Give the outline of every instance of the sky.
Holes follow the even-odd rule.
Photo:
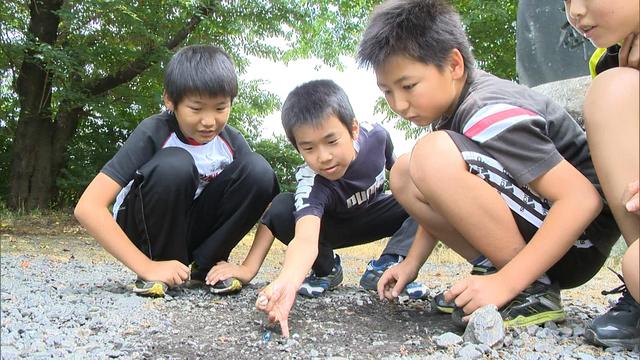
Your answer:
[[[349,57],[342,57],[341,60],[345,67],[343,73],[324,64],[319,60],[302,60],[291,62],[287,64],[272,62],[268,60],[256,58],[251,58],[251,65],[243,76],[245,80],[261,79],[265,81],[263,88],[277,95],[283,103],[290,91],[298,85],[308,81],[319,79],[331,79],[344,89],[348,96],[357,118],[359,121],[378,122],[390,132],[394,144],[395,152],[397,156],[410,151],[415,140],[405,140],[403,132],[394,128],[391,122],[382,123],[383,117],[379,115],[374,115],[373,111],[376,100],[381,96],[373,70],[358,69],[354,59]],[[280,121],[280,113],[279,111],[264,119],[263,130],[263,137],[269,137],[275,134],[284,134]]]

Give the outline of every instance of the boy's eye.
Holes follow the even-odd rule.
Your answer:
[[[414,83],[412,84],[404,85],[401,87],[405,90],[411,90],[414,86],[415,88],[416,83]]]
[[[200,111],[201,109],[202,108],[196,107],[188,107],[193,111]]]

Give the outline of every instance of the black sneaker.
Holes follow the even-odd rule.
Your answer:
[[[455,303],[453,302],[446,302],[444,298],[444,293],[442,292],[433,297],[431,301],[431,310],[443,313],[452,314],[456,308]],[[471,275],[486,275],[495,273],[498,270],[492,266],[488,267],[479,265],[476,265],[472,267]]]
[[[219,281],[209,287],[210,292],[219,295],[223,295],[236,293],[240,291],[242,287],[242,283],[238,279],[234,278],[230,278]]]
[[[169,287],[164,283],[160,281],[149,281],[138,278],[133,285],[133,291],[136,295],[148,297],[164,297]]]
[[[203,271],[202,270],[194,260],[190,265],[190,275],[189,279],[190,281],[199,282],[204,282],[207,274],[207,272]]]
[[[231,294],[236,293],[240,291],[242,287],[242,283],[238,279],[234,278],[228,278],[230,279],[222,280],[217,282],[213,285],[208,286],[210,292],[219,295]],[[208,271],[203,271],[198,265],[195,261],[190,264],[190,286],[197,285],[195,286],[200,286],[205,283],[205,279]]]
[[[298,291],[300,295],[313,298],[321,296],[325,292],[334,289],[343,282],[343,272],[340,258],[336,253],[334,257],[335,263],[332,272],[328,275],[319,277],[312,271],[310,275],[305,279]]]
[[[405,259],[400,255],[394,255],[396,259],[381,263],[376,260],[371,260],[367,265],[367,267],[360,280],[359,283],[362,288],[372,291],[377,291],[377,284],[383,273],[388,269],[398,264]],[[414,300],[425,299],[428,295],[428,290],[425,285],[415,281],[406,285],[403,294]]]
[[[548,321],[559,322],[565,320],[565,314],[561,302],[560,291],[557,286],[546,284],[536,281],[519,294],[509,303],[499,310],[504,322],[505,327],[522,327],[532,325],[542,324]],[[456,307],[452,314],[452,320],[455,325],[461,328],[466,327],[467,323],[462,320],[465,315],[463,309]]]
[[[607,312],[594,319],[585,331],[585,339],[589,342],[596,345],[606,347],[611,347],[615,346],[622,347],[632,350],[640,343],[640,304],[632,297],[624,284],[610,291],[603,291],[602,295],[621,293],[622,295],[614,306]],[[617,273],[615,274],[624,282],[623,277]]]

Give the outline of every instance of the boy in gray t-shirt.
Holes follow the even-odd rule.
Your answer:
[[[411,281],[439,239],[474,265],[472,275],[457,282],[447,291],[434,297],[434,307],[452,313],[454,322],[464,326],[467,315],[489,303],[498,307],[507,326],[523,326],[565,319],[559,289],[580,286],[598,272],[620,233],[605,202],[588,151],[584,132],[561,107],[542,95],[510,81],[500,79],[474,68],[474,59],[459,16],[448,2],[432,0],[393,0],[382,3],[373,12],[359,48],[359,63],[375,70],[379,86],[391,108],[401,116],[420,126],[431,126],[436,130],[418,141],[411,155],[398,159],[391,173],[391,186],[393,194],[419,224],[425,236],[417,237],[405,261],[384,274],[377,285],[381,297],[394,298],[407,282]]]

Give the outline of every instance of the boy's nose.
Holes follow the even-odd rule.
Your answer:
[[[394,106],[392,106],[393,110],[397,113],[402,116],[408,111],[409,107],[409,103],[404,97],[400,96],[395,96],[393,100]]]
[[[331,160],[332,159],[332,155],[331,151],[324,150],[320,149],[318,152],[318,161],[322,163],[324,163]]]
[[[204,115],[201,121],[201,122],[205,127],[210,128],[215,127],[216,123],[216,121],[215,116],[211,115]]]
[[[571,19],[576,19],[576,20],[584,16],[586,10],[582,1],[580,0],[573,0],[565,3],[566,8],[566,12]]]

